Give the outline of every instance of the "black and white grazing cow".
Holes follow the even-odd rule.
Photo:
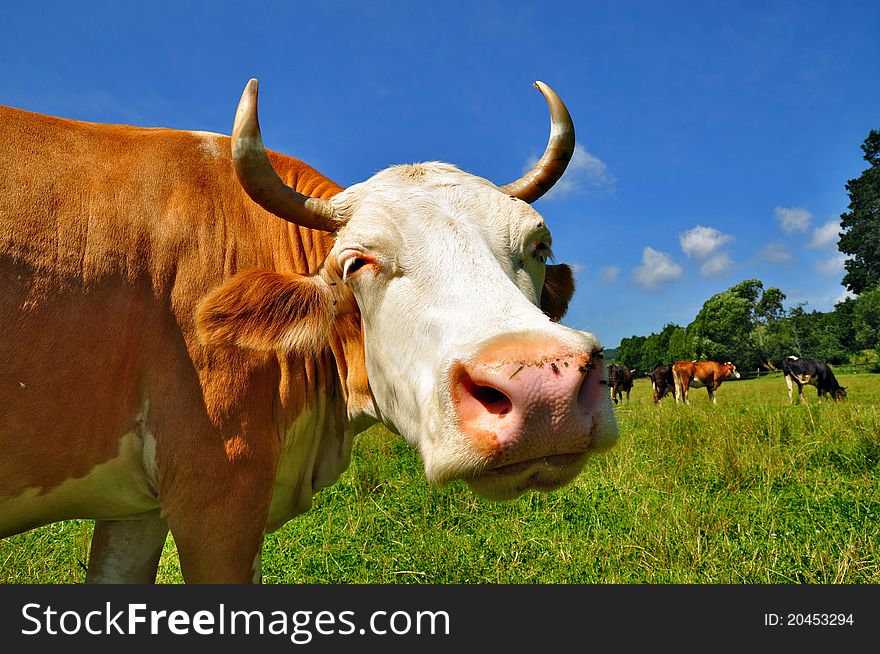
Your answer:
[[[608,368],[608,380],[610,388],[611,399],[616,405],[622,398],[624,392],[628,401],[633,384],[633,373],[636,371],[628,369],[625,365],[610,365]]]
[[[820,402],[827,392],[835,401],[847,398],[845,388],[840,386],[830,367],[826,363],[813,359],[801,358],[790,356],[782,362],[782,367],[788,391],[790,403],[793,403],[793,381],[798,387],[799,401],[805,401],[803,390],[804,385],[814,385],[817,389]]]

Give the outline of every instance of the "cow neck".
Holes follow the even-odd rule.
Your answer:
[[[367,382],[361,321],[359,313],[339,316],[334,320],[329,350],[317,357],[332,366],[319,365],[315,368],[295,355],[279,356],[279,363],[289,371],[301,366],[305,367],[301,380],[321,386],[325,392],[333,392],[330,388],[337,387],[345,406],[346,419],[359,431],[376,422],[372,398]],[[332,250],[335,240],[333,234],[303,227],[272,217],[273,233],[268,246],[274,250],[272,262],[277,271],[305,275],[314,275]],[[284,182],[299,193],[311,197],[328,200],[341,191],[342,187],[299,160],[269,151],[270,161]],[[291,398],[303,398],[296,382],[286,385],[283,374],[279,390],[289,405]],[[336,375],[327,374],[330,368],[335,368]]]

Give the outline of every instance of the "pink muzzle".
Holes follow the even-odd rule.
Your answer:
[[[466,362],[458,363],[452,370],[451,381],[452,396],[461,431],[476,449],[485,453],[493,468],[544,457],[583,453],[592,449],[597,415],[606,396],[603,385],[603,367],[600,353],[568,348],[545,338],[536,343],[518,334],[493,341]]]

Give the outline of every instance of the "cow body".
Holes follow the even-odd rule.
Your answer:
[[[608,365],[608,380],[610,388],[610,393],[612,401],[616,404],[622,399],[624,392],[628,402],[633,385],[633,372],[624,365]]]
[[[653,402],[656,404],[672,390],[674,391],[673,364],[657,364],[648,375],[652,385],[652,394]]]
[[[0,295],[0,537],[70,517],[96,519],[87,580],[151,582],[169,528],[175,539],[186,581],[243,582],[258,580],[262,536],[310,507],[314,492],[334,482],[349,463],[353,435],[379,420],[404,436],[421,454],[430,481],[464,478],[483,495],[504,499],[531,489],[552,489],[573,479],[589,454],[613,444],[617,429],[607,396],[600,392],[601,360],[595,337],[554,323],[564,312],[573,287],[568,268],[544,265],[550,234],[537,212],[493,185],[442,163],[394,167],[345,190],[302,162],[269,152],[272,168],[291,191],[332,204],[339,225],[331,233],[279,219],[251,200],[239,184],[229,137],[215,134],[91,124],[0,108],[0,279],[5,292]],[[461,273],[475,284],[445,285],[436,267],[449,266],[464,252]],[[513,260],[500,257],[502,251],[519,252]],[[544,426],[529,417],[543,411]],[[544,364],[558,361],[557,374]]]
[[[731,362],[721,363],[710,361],[676,361],[672,367],[676,403],[681,401],[689,405],[688,391],[691,386],[698,387],[706,387],[709,398],[713,404],[717,404],[716,395],[717,389],[724,380],[741,377]]]
[[[297,227],[268,215],[235,188],[227,136],[85,124],[2,109],[2,127],[8,149],[1,154],[0,203],[2,261],[0,367],[6,380],[0,388],[0,534],[16,533],[45,523],[77,517],[166,523],[174,533],[187,579],[249,580],[260,548],[252,532],[275,528],[310,505],[312,492],[333,482],[346,467],[350,453],[353,421],[363,416],[368,397],[356,315],[340,317],[325,350],[314,355],[202,346],[195,328],[195,308],[205,294],[238,271],[263,267],[290,274],[313,274],[333,246],[328,234],[300,233]],[[341,188],[298,161],[277,156],[275,164],[292,185],[329,198]],[[148,548],[164,542],[167,527],[143,528],[154,536]],[[94,556],[90,576],[104,578]],[[105,524],[96,526],[96,546],[102,541]],[[353,375],[340,381],[340,369]]]
[[[790,356],[782,361],[782,368],[787,387],[790,404],[793,403],[793,384],[797,385],[799,401],[806,401],[803,392],[804,385],[811,385],[817,388],[819,402],[823,399],[826,394],[836,401],[847,398],[845,388],[840,385],[829,365],[823,362],[813,359],[807,359]]]

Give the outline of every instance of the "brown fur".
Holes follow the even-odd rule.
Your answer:
[[[723,364],[713,361],[678,361],[673,364],[672,369],[676,398],[687,402],[689,388],[695,378],[699,380],[706,388],[711,399],[722,382],[734,376],[734,366],[728,362]]]
[[[0,501],[34,487],[42,494],[114,457],[122,434],[147,432],[156,438],[157,496],[176,542],[187,581],[250,581],[252,561],[261,543],[279,455],[278,433],[321,393],[338,399],[343,418],[369,400],[358,314],[331,312],[313,277],[333,245],[332,235],[303,229],[271,216],[244,196],[231,169],[228,137],[71,121],[0,107],[4,137],[0,150],[0,382]],[[329,351],[308,353],[213,347],[198,337],[195,310],[204,297],[213,298],[256,298],[247,291],[248,283],[264,291],[251,306],[227,307],[244,328],[244,339],[264,349],[279,340],[280,327],[265,335],[251,311],[260,306],[322,324],[329,333]],[[281,179],[301,193],[328,199],[341,188],[295,158],[269,153]],[[341,421],[333,419],[329,432],[315,437],[343,452]],[[64,517],[97,517],[72,506]],[[235,335],[214,329],[212,338],[236,341]]]
[[[311,353],[328,347],[333,315],[333,303],[328,287],[315,277],[278,273],[266,270],[255,269],[238,274],[209,294],[198,306],[196,316],[196,328],[203,342],[209,345],[232,345],[266,351],[278,349],[302,353]]]
[[[549,316],[551,320],[558,322],[567,312],[569,303],[573,295],[575,288],[573,269],[568,264],[558,264],[556,265],[547,265],[545,280],[541,295],[540,305],[543,312]]]

